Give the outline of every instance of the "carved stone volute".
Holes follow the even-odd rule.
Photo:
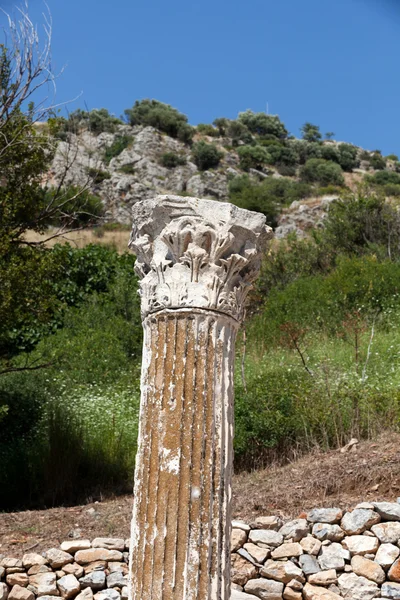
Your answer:
[[[137,254],[136,271],[141,278],[142,317],[163,309],[201,308],[216,311],[229,315],[238,321],[242,320],[246,297],[259,271],[260,251],[273,233],[265,224],[265,217],[261,214],[241,209],[231,204],[193,198],[167,195],[138,203],[133,208],[133,226],[129,246]]]

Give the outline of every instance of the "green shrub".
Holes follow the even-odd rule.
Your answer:
[[[307,122],[301,127],[301,131],[303,139],[308,142],[318,142],[320,141],[322,137],[319,126],[314,125],[308,122]]]
[[[269,144],[267,147],[267,151],[269,155],[269,164],[276,165],[283,165],[291,167],[297,165],[298,157],[293,148],[275,144]]]
[[[199,123],[196,128],[198,132],[198,133],[209,136],[215,137],[219,137],[219,130],[211,125],[212,124],[207,124]]]
[[[400,183],[398,184],[386,184],[384,187],[384,191],[386,196],[392,196],[399,197],[400,195]]]
[[[168,152],[163,154],[162,154],[160,158],[160,164],[165,167],[168,168],[174,168],[178,166],[181,166],[186,164],[186,159],[185,157],[172,152]]]
[[[346,144],[342,143],[344,144],[339,144],[338,148],[339,154],[339,158],[338,162],[344,171],[350,172],[355,168],[359,167],[360,162],[357,157],[358,151],[356,147],[350,144]]]
[[[107,171],[92,167],[89,167],[87,170],[88,175],[92,178],[94,184],[100,184],[104,181],[110,179],[111,179],[111,174]]]
[[[259,135],[265,135],[269,134],[279,139],[284,139],[287,137],[288,133],[284,125],[276,115],[268,115],[264,113],[255,113],[249,110],[238,114],[238,121],[247,127],[247,128],[251,133]]]
[[[369,159],[370,164],[374,170],[382,170],[386,168],[386,159],[379,153],[374,153]]]
[[[70,228],[84,227],[97,222],[104,216],[104,207],[100,198],[92,194],[87,189],[83,189],[73,186],[69,186],[64,190],[49,189],[46,193],[49,203],[55,199],[61,210],[55,212],[55,216],[49,221],[49,225],[58,226],[66,225]]]
[[[372,183],[380,186],[388,184],[400,184],[400,174],[392,171],[382,171],[368,177],[368,181]]]
[[[332,161],[338,163],[340,162],[340,156],[338,148],[335,146],[331,144],[326,144],[328,145],[322,145],[320,151],[320,157],[326,160]]]
[[[199,141],[193,145],[192,154],[192,158],[197,167],[202,171],[217,167],[223,155],[214,144],[208,144],[203,141]]]
[[[220,136],[224,136],[226,135],[226,131],[229,124],[229,120],[226,118],[218,118],[213,121],[213,125],[217,128]]]
[[[135,167],[133,163],[129,163],[127,164],[121,165],[118,170],[118,171],[128,175],[134,175],[135,173]]]
[[[240,142],[247,144],[251,144],[253,141],[253,137],[250,132],[248,128],[240,121],[236,121],[232,120],[234,121],[230,121],[226,129],[226,135],[232,139],[232,144],[234,147],[239,145]]]
[[[122,153],[122,151],[126,149],[133,141],[133,137],[126,135],[117,135],[111,146],[107,147],[104,153],[104,163],[109,164],[111,160]]]
[[[278,164],[277,167],[278,173],[284,177],[292,177],[296,176],[297,172],[296,167],[294,166],[289,166],[285,164]]]
[[[103,132],[114,133],[117,129],[118,125],[122,125],[122,121],[109,113],[108,109],[102,108],[100,109],[95,109],[89,112],[78,109],[68,115],[68,119],[61,117],[56,117],[50,120],[50,124],[56,128],[56,134],[59,139],[67,138],[68,133],[78,133],[83,129],[87,129],[96,136]]]
[[[389,154],[391,155],[386,156],[386,160],[390,160],[395,162],[399,162],[399,158],[398,156],[394,154]]]
[[[341,167],[334,162],[321,159],[309,159],[302,168],[300,174],[302,180],[306,182],[317,182],[323,185],[344,185],[344,180]]]
[[[190,142],[192,138],[194,130],[187,123],[187,117],[171,106],[155,100],[145,99],[140,101],[136,101],[133,107],[124,111],[126,119],[131,126],[137,125],[150,126],[164,132],[173,138],[177,138],[186,143]]]
[[[258,169],[262,169],[264,164],[269,164],[271,161],[271,156],[268,151],[264,148],[256,145],[257,146],[240,146],[238,149],[238,153],[240,160],[240,168],[247,171],[251,168]]]

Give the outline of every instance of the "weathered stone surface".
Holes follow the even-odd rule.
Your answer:
[[[22,587],[26,587],[28,585],[29,579],[27,574],[25,573],[15,573],[6,576],[6,583],[11,587],[14,585],[18,585]]]
[[[89,587],[93,590],[102,590],[105,586],[106,580],[106,576],[104,571],[92,571],[92,572],[79,579],[80,584],[82,589]]]
[[[400,583],[400,559],[397,559],[390,568],[388,572],[388,578],[392,581],[396,581],[394,582]]]
[[[85,550],[91,548],[91,544],[90,540],[86,539],[72,539],[74,540],[69,540],[61,542],[61,550],[65,551],[65,552],[74,554],[76,552],[80,550]]]
[[[0,562],[0,566],[5,567],[3,568],[9,569],[14,567],[18,568],[22,568],[23,566],[22,560],[13,558],[3,557]]]
[[[97,592],[94,596],[95,600],[120,600],[121,596],[119,592],[117,590],[113,589],[106,589],[99,592]]]
[[[231,538],[231,543],[230,550],[231,552],[235,552],[237,550],[245,544],[247,540],[247,533],[241,529],[232,529]]]
[[[114,571],[116,572],[110,573],[107,577],[107,587],[110,588],[119,587],[121,588],[129,583],[127,577],[125,577],[123,573],[119,571]]]
[[[355,535],[363,533],[365,530],[369,529],[374,525],[380,522],[381,518],[379,514],[372,510],[356,509],[351,512],[347,512],[341,520],[341,527],[347,535]]]
[[[342,596],[347,599],[356,600],[371,600],[379,595],[379,588],[376,583],[364,577],[357,576],[355,573],[344,573],[338,577],[338,585]]]
[[[93,592],[91,588],[89,587],[87,587],[76,596],[75,600],[92,600],[93,598]]]
[[[257,577],[257,570],[255,566],[251,563],[240,556],[236,554],[231,554],[231,581],[239,585],[243,586],[251,579]]]
[[[72,555],[56,548],[51,548],[53,549],[48,550],[45,555],[51,567],[54,569],[62,568],[65,564],[72,563],[74,559]]]
[[[312,535],[321,541],[329,540],[335,542],[339,542],[345,537],[345,533],[339,525],[334,524],[317,523],[313,525],[312,531]]]
[[[388,523],[380,523],[372,527],[371,530],[376,537],[383,543],[392,543],[394,544],[398,542],[400,538],[400,522],[390,522]]]
[[[303,583],[305,580],[302,570],[296,566],[293,562],[289,561],[281,561],[267,560],[264,566],[261,568],[260,573],[262,576],[268,579],[272,579],[286,584],[293,579],[296,579]]]
[[[342,510],[338,508],[316,508],[307,513],[307,521],[314,523],[327,523],[332,524],[339,523],[342,518],[343,514]]]
[[[124,562],[109,562],[108,565],[108,569],[110,573],[117,572],[121,572],[125,575],[127,574],[129,570],[128,565]]]
[[[45,573],[41,573],[29,577],[29,585],[35,589],[35,594],[39,596],[46,595],[59,595],[56,582],[56,574],[52,572]]]
[[[65,574],[69,574],[74,575],[78,578],[82,577],[84,574],[84,570],[82,566],[77,564],[78,563],[69,563],[71,564],[64,565],[63,570]]]
[[[249,593],[247,593],[234,589],[232,589],[231,596],[231,600],[258,600],[258,596],[255,596]]]
[[[254,559],[258,564],[263,564],[266,559],[270,557],[271,551],[267,549],[259,547],[258,545],[251,543],[246,543],[245,545],[244,543],[244,548]]]
[[[123,556],[120,551],[113,550],[109,550],[105,548],[90,548],[90,549],[78,551],[75,555],[75,561],[79,564],[86,564],[91,563],[97,561],[122,561]]]
[[[284,540],[283,535],[273,530],[265,530],[259,529],[261,530],[252,530],[249,534],[249,541],[255,544],[261,542],[271,547],[277,547],[281,545]]]
[[[317,556],[320,550],[321,546],[321,541],[312,537],[311,535],[306,536],[308,537],[303,538],[300,542],[300,544],[304,551],[308,554],[314,555]]]
[[[336,584],[337,580],[337,573],[335,569],[331,569],[324,571],[320,571],[310,575],[308,579],[309,583],[314,585],[327,586],[334,584]]]
[[[384,570],[390,567],[398,557],[400,553],[400,549],[392,544],[386,543],[380,544],[380,546],[376,554],[375,560]]]
[[[39,573],[43,573],[50,572],[53,570],[47,565],[33,565],[33,566],[29,568],[28,573],[27,571],[28,576],[35,575]]]
[[[385,573],[379,564],[373,561],[358,555],[352,556],[351,566],[355,574],[366,578],[379,584],[383,583],[385,580]]]
[[[316,573],[320,571],[320,567],[316,557],[308,554],[304,554],[299,557],[299,562],[302,569],[306,575],[310,575]]]
[[[285,588],[285,589],[283,593],[283,600],[302,600],[302,593],[294,590],[290,588]]]
[[[23,566],[28,569],[35,565],[39,565],[39,566],[47,564],[48,560],[41,555],[36,553],[28,553],[23,556],[22,561]]]
[[[333,543],[328,546],[322,546],[320,556],[319,554],[318,561],[320,566],[322,570],[328,570],[332,569],[339,570],[343,570],[345,563],[345,551],[339,543]]]
[[[22,587],[18,585],[14,585],[9,593],[8,598],[8,600],[34,600],[34,595],[31,591],[24,587]]]
[[[303,550],[300,544],[296,542],[292,543],[285,543],[280,546],[271,552],[271,556],[273,559],[284,558],[297,557],[303,554]]]
[[[251,528],[249,525],[241,521],[234,520],[233,522],[232,520],[232,529],[241,529],[242,531],[249,532]]]
[[[306,519],[295,519],[284,524],[279,531],[283,536],[286,540],[290,539],[295,542],[298,542],[302,539],[307,536],[310,531],[310,527]]]
[[[98,560],[91,563],[87,564],[84,565],[84,570],[85,574],[88,574],[95,570],[104,571],[107,567],[108,563],[105,561]]]
[[[382,502],[374,502],[373,504],[377,513],[385,520],[390,521],[400,521],[400,504],[396,503]]]
[[[125,548],[125,540],[121,538],[102,538],[98,537],[100,538],[95,538],[92,542],[92,548],[106,548],[110,550],[117,550],[123,552]]]
[[[383,598],[387,598],[393,600],[400,600],[400,584],[398,583],[385,582],[382,586],[381,589],[381,597]]]
[[[342,597],[337,594],[326,589],[322,587],[312,585],[307,583],[303,590],[303,596],[305,600],[342,600]]]
[[[343,546],[349,550],[352,555],[357,554],[362,555],[370,553],[371,554],[375,554],[377,551],[379,546],[379,542],[377,538],[360,535],[355,535],[353,536],[349,536],[344,538],[343,542]]]
[[[57,582],[57,586],[62,597],[68,600],[78,594],[81,588],[80,584],[76,577],[72,574],[68,574],[60,578]]]
[[[1,582],[0,583],[0,600],[7,600],[9,594],[9,590],[7,585],[5,583]]]
[[[284,587],[284,584],[280,582],[271,580],[267,580],[263,578],[250,580],[245,586],[245,592],[256,596],[262,600],[282,600],[282,596]]]
[[[279,516],[258,516],[252,523],[252,528],[257,529],[265,529],[277,531],[282,527],[283,523]]]
[[[126,586],[124,586],[121,591],[121,600],[128,600],[128,587]]]

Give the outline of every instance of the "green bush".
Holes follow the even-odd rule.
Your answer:
[[[372,183],[380,186],[388,184],[400,184],[400,174],[392,171],[382,171],[368,177],[368,181]]]
[[[122,151],[126,149],[133,141],[133,137],[126,135],[120,135],[115,138],[111,146],[107,147],[104,153],[104,163],[109,164],[111,160],[122,153]]]
[[[394,154],[389,154],[391,155],[386,156],[386,160],[390,160],[395,162],[399,162],[399,158],[398,156]]]
[[[279,139],[283,139],[287,138],[288,133],[284,125],[276,115],[268,115],[264,113],[255,113],[249,110],[238,114],[238,121],[247,127],[247,128],[251,133],[259,135],[265,135],[269,134]]]
[[[233,120],[228,123],[226,130],[226,135],[232,139],[232,144],[234,147],[239,145],[240,142],[247,144],[251,144],[253,141],[253,137],[247,127],[241,121],[237,121]]]
[[[111,179],[111,174],[107,171],[92,167],[87,168],[87,172],[90,178],[92,178],[94,184],[100,184],[104,181],[110,179]]]
[[[379,153],[374,153],[369,159],[370,164],[374,170],[382,170],[386,168],[386,159]]]
[[[301,179],[306,182],[317,182],[323,185],[344,185],[344,180],[341,167],[334,162],[321,159],[309,159],[302,168],[300,174]]]
[[[186,116],[171,106],[155,100],[145,99],[140,101],[136,101],[133,107],[124,111],[127,122],[132,126],[136,125],[151,126],[165,133],[174,138],[178,138],[185,143],[189,143],[193,137],[194,129],[188,125]]]
[[[224,154],[213,144],[208,144],[203,141],[199,141],[193,145],[192,154],[192,158],[197,167],[202,171],[217,167]]]
[[[240,160],[240,168],[247,171],[251,168],[258,169],[262,169],[264,164],[269,164],[271,161],[271,156],[268,151],[264,148],[260,146],[256,145],[257,146],[240,146],[238,149],[238,153]]]
[[[64,190],[60,190],[51,189],[46,192],[48,202],[56,201],[60,209],[56,211],[54,217],[49,220],[48,224],[54,226],[59,226],[66,225],[70,228],[84,227],[98,222],[104,215],[104,207],[100,198],[90,193],[90,191],[73,186],[69,186]]]
[[[344,171],[350,172],[355,168],[359,167],[360,162],[357,157],[358,151],[356,147],[350,144],[346,144],[342,143],[344,144],[339,144],[338,148],[339,154],[339,158],[338,162]]]
[[[181,166],[186,164],[186,158],[173,152],[169,152],[162,154],[160,158],[160,164],[165,167],[168,168],[174,168],[178,166]]]
[[[68,119],[61,117],[56,117],[50,120],[50,124],[55,128],[57,137],[61,139],[66,137],[68,133],[78,133],[83,129],[87,129],[96,136],[104,132],[113,133],[117,130],[118,126],[122,124],[122,121],[109,113],[108,109],[103,108],[90,111],[85,111],[78,109],[68,115]]]
[[[135,167],[133,163],[129,163],[127,164],[121,165],[118,170],[118,171],[128,175],[134,175],[135,173]]]
[[[322,137],[319,126],[314,125],[308,122],[307,122],[301,127],[301,131],[303,139],[308,142],[318,142],[320,141]]]
[[[198,132],[198,133],[209,136],[214,137],[219,137],[219,130],[211,125],[212,124],[207,124],[199,123],[196,128]]]
[[[226,135],[226,131],[229,124],[229,120],[226,118],[216,118],[213,122],[214,128],[215,126],[218,130],[220,136],[224,136]]]

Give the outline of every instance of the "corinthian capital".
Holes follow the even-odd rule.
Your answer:
[[[261,214],[241,209],[231,204],[194,198],[167,195],[137,203],[133,208],[133,226],[129,246],[137,254],[136,271],[141,279],[142,316],[165,309],[200,308],[224,313],[239,321],[242,319],[246,297],[258,273],[261,251],[272,234],[271,229],[265,225],[265,217]]]

